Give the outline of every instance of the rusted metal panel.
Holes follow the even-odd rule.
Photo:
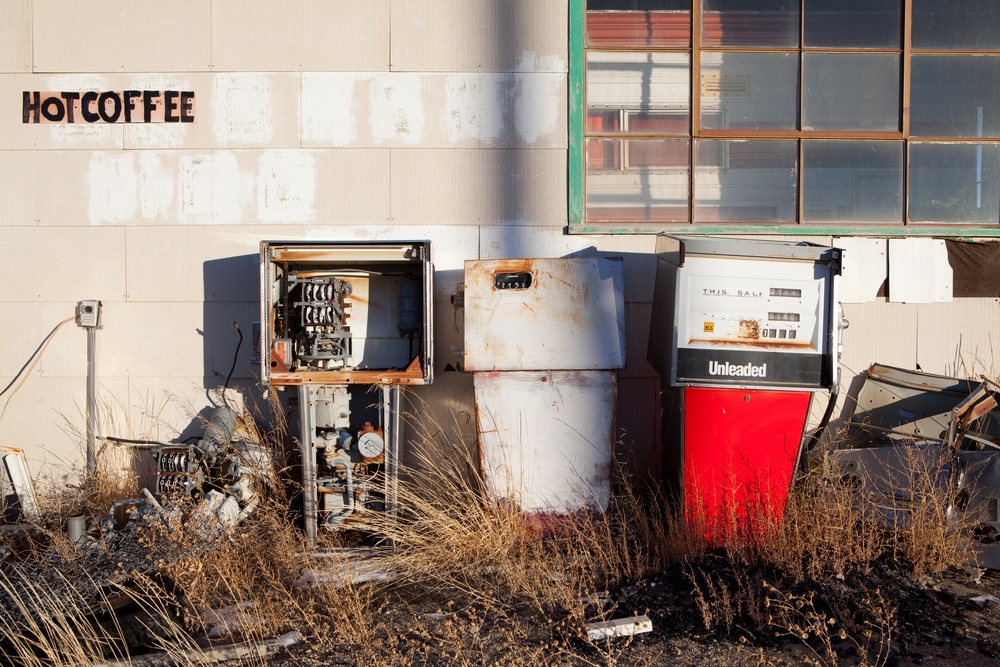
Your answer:
[[[562,258],[558,259],[509,259],[465,262],[466,311],[465,370],[472,371],[513,370],[582,370],[623,368],[625,363],[623,264],[620,258]]]
[[[616,371],[481,372],[474,375],[481,466],[489,489],[495,498],[510,502],[526,512],[563,514],[586,508],[606,509],[609,497],[616,394]]]

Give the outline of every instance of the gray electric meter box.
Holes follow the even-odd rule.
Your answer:
[[[648,361],[671,386],[699,385],[819,389],[832,389],[838,382],[839,325],[837,287],[842,251],[836,248],[801,242],[659,235],[657,242],[657,267]]]

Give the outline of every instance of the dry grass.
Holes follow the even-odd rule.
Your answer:
[[[699,620],[703,632],[754,642],[791,637],[809,647],[815,663],[878,665],[885,661],[896,623],[892,598],[868,586],[881,564],[888,562],[911,578],[961,565],[969,555],[946,516],[947,500],[935,486],[919,487],[919,474],[911,482],[922,501],[895,530],[878,521],[854,489],[811,474],[801,479],[780,525],[711,549],[699,524],[674,514],[656,493],[624,478],[616,480],[610,511],[559,517],[529,516],[492,500],[480,481],[475,455],[467,443],[450,441],[446,429],[433,425],[418,454],[420,464],[399,483],[399,514],[373,518],[372,528],[383,542],[369,551],[332,548],[322,556],[308,551],[289,508],[294,489],[278,485],[244,525],[227,537],[206,546],[203,534],[177,523],[153,523],[136,540],[151,558],[147,576],[121,577],[111,585],[76,576],[90,566],[89,556],[66,542],[57,520],[38,528],[29,549],[31,565],[47,577],[27,577],[9,560],[0,579],[0,592],[29,583],[27,594],[7,592],[5,627],[29,627],[3,646],[8,660],[25,664],[86,665],[125,656],[125,641],[114,613],[95,625],[93,591],[106,598],[128,583],[134,607],[142,608],[147,624],[169,630],[181,621],[188,633],[167,635],[158,644],[170,652],[206,646],[205,635],[224,624],[235,639],[260,640],[295,628],[327,665],[600,665],[656,663],[656,654],[632,651],[628,639],[591,643],[586,638],[585,623],[658,610],[632,607],[614,592],[620,586],[660,576],[686,613]],[[130,490],[106,482],[73,500],[89,512]],[[286,434],[282,429],[258,435],[280,448],[285,446]],[[268,659],[253,655],[241,662],[263,665]],[[617,602],[601,602],[608,590]],[[244,428],[255,428],[255,420],[246,418]]]

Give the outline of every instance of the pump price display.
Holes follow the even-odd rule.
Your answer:
[[[737,278],[700,273],[688,275],[686,319],[686,326],[679,326],[679,345],[689,347],[725,347],[776,348],[791,353],[813,353],[821,351],[823,337],[819,334],[819,325],[822,319],[820,281],[792,281],[779,278]]]

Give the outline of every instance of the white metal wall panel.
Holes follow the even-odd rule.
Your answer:
[[[995,379],[1000,371],[1000,341],[995,333],[1000,330],[1000,310],[997,299],[980,299],[962,298],[949,303],[927,304],[916,306],[917,333],[916,358],[922,369],[927,372],[959,377],[975,377],[984,373]]]
[[[18,305],[18,311],[35,315],[35,324],[30,332],[17,332],[16,337],[8,339],[18,350],[11,350],[12,362],[16,361],[19,369],[38,345],[55,327],[59,326],[58,331],[51,337],[44,353],[39,359],[34,373],[43,377],[66,377],[85,378],[87,365],[87,333],[72,320],[65,324],[60,324],[65,320],[74,316],[76,302],[67,300]],[[91,297],[81,296],[81,299]]]
[[[0,247],[5,249],[3,279],[0,283],[0,302],[51,301],[62,301],[94,298],[118,300],[123,299],[125,293],[124,230],[65,227],[55,230],[36,227],[0,227]],[[46,267],[59,269],[42,274],[38,267],[43,263]]]
[[[209,69],[211,5],[203,0],[84,0],[68,3],[57,0],[33,0],[34,71],[45,72],[104,71],[188,71]]]
[[[494,224],[565,225],[566,207],[564,198],[552,194],[566,191],[566,154],[559,150],[469,150],[416,149],[393,151],[391,165],[393,188],[390,194],[393,223],[420,224],[430,221],[443,224],[466,225]]]
[[[391,25],[391,60],[394,71],[537,71],[566,72],[568,0],[507,0],[500,2],[469,2],[465,0],[437,0],[433,2],[413,2],[409,0],[392,0],[390,5]]]
[[[31,0],[8,0],[0,5],[0,44],[4,45],[0,52],[0,72],[28,72],[31,68],[31,4]]]
[[[201,378],[205,366],[204,305],[198,302],[157,302],[104,303],[105,327],[100,333],[99,349],[111,352],[103,356],[101,375],[118,376],[163,376]]]
[[[387,71],[389,67],[389,0],[355,0],[333,3],[316,0],[287,0],[282,2],[248,3],[238,0],[215,0],[212,4],[212,63],[215,71],[343,71],[362,70]]]
[[[874,301],[879,289],[888,277],[887,240],[856,237],[838,237],[832,240],[834,246],[844,249],[845,253],[842,264],[842,274],[840,282],[840,299],[842,303],[870,303]]]
[[[842,334],[843,351],[840,360],[842,372],[842,394],[853,378],[864,371],[874,362],[905,368],[914,368],[917,361],[917,312],[915,306],[905,304],[889,303],[880,298],[876,302],[861,304],[843,304],[844,316],[851,324]]]
[[[201,121],[212,124],[213,146],[237,148],[274,148],[297,147],[299,143],[299,97],[301,78],[299,74],[279,72],[226,72],[213,74],[212,85]]]
[[[259,241],[271,232],[268,227],[246,227],[204,226],[190,227],[157,226],[153,227],[131,227],[126,229],[125,242],[128,295],[129,301],[211,301],[254,300],[258,299]]]
[[[30,151],[18,151],[0,150],[0,180],[4,185],[3,195],[0,199],[0,226],[21,225],[37,225],[38,208],[37,153]]]
[[[0,425],[2,429],[2,445],[23,448],[31,475],[42,488],[52,485],[58,488],[79,478],[85,456],[85,400],[86,381],[85,377],[50,377],[32,376],[26,380],[21,389],[11,397]],[[102,425],[113,420],[119,423],[125,421],[118,410],[118,398],[126,395],[128,384],[124,377],[102,377],[100,384],[99,419]]]
[[[889,299],[894,302],[917,303],[931,303],[952,301],[952,270],[948,260],[945,242],[939,239],[921,238],[889,239]]]
[[[37,347],[39,343],[60,320],[72,314],[72,310],[49,322],[41,318],[41,302],[25,301],[17,304],[5,303],[5,312],[15,312],[17,317],[0,317],[0,340],[4,340],[5,350],[0,357],[0,388],[4,387],[21,368]],[[0,397],[0,407],[4,398]],[[47,325],[49,329],[42,330]],[[5,443],[0,442],[0,447]]]

